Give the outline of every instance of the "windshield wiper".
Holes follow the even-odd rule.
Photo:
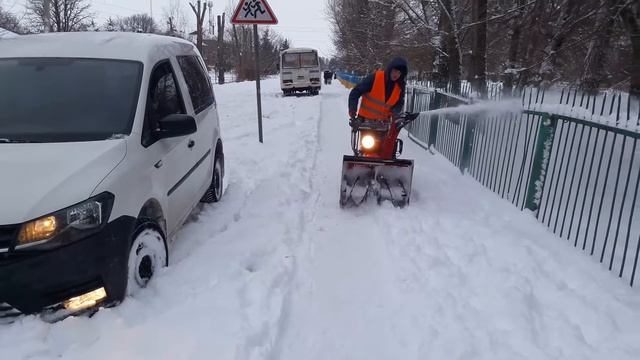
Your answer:
[[[18,139],[14,139],[0,138],[0,143],[39,143],[39,141],[27,140]]]

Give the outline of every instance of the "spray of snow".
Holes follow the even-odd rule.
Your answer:
[[[422,111],[421,114],[436,115],[452,114],[471,115],[471,114],[478,115],[478,119],[487,119],[496,116],[508,114],[519,114],[523,112],[524,108],[520,100],[514,99],[507,99],[509,100],[493,101],[483,101],[471,104],[454,107],[448,107],[439,109]]]

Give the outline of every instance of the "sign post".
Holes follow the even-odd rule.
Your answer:
[[[245,25],[252,24],[254,37],[256,82],[256,91],[258,120],[259,142],[263,144],[262,115],[260,79],[259,46],[259,37],[257,25],[259,24],[266,25],[277,24],[278,21],[266,0],[240,0],[240,1],[234,12],[231,22],[232,24]]]

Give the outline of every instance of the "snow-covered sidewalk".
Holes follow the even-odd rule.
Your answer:
[[[0,326],[1,359],[292,359],[352,359],[640,359],[640,293],[546,230],[529,214],[521,212],[460,172],[439,155],[431,155],[405,139],[405,157],[416,159],[411,207],[396,210],[389,204],[341,210],[338,201],[342,155],[349,153],[349,131],[345,117],[347,91],[336,81],[315,97],[282,97],[277,79],[263,81],[264,145],[257,142],[254,82],[215,86],[223,130],[227,170],[225,197],[221,203],[201,209],[177,236],[169,266],[148,289],[116,308],[102,310],[92,318],[70,318],[55,324],[44,323],[36,317],[23,317],[16,324]]]

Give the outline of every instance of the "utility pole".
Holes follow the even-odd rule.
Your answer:
[[[225,13],[223,13],[221,18],[220,14],[217,16],[218,28],[217,54],[218,81],[219,84],[224,84],[225,81],[224,76],[224,33],[225,17]]]
[[[175,26],[173,22],[173,17],[170,16],[168,19],[167,23],[169,27],[169,34],[170,36],[174,36],[176,32]]]
[[[263,143],[262,113],[261,98],[260,73],[259,43],[258,24],[253,24],[254,43],[256,64],[255,62],[256,80],[257,108],[258,115],[259,137],[259,142]]]
[[[214,40],[215,36],[215,17],[213,13],[213,1],[208,1],[209,14],[208,19],[209,17],[209,38]]]

